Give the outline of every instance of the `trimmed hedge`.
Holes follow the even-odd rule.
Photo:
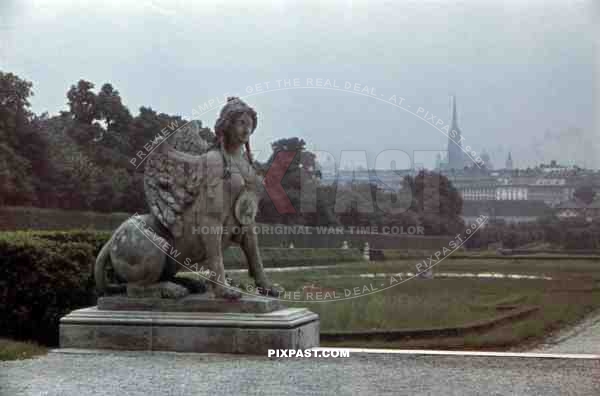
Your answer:
[[[26,238],[34,238],[52,241],[60,243],[77,242],[86,243],[90,244],[96,248],[98,252],[101,248],[109,239],[113,232],[106,231],[86,230],[75,229],[77,230],[57,231],[47,231],[43,230],[37,231],[15,231],[7,234],[21,235]]]
[[[96,304],[96,296],[91,268],[102,243],[100,240],[106,236],[92,232],[77,232],[14,232],[0,233],[0,335],[16,339],[26,339],[35,340],[47,345],[57,345],[59,318],[75,309]]]
[[[62,230],[79,229],[112,230],[116,229],[121,223],[132,215],[118,212],[110,213],[57,209],[30,207],[19,207],[5,206],[0,208],[0,230],[4,230],[8,231],[15,230]]]
[[[364,260],[360,249],[350,248],[346,249],[308,248],[263,248],[260,249],[264,267],[282,267],[332,265],[341,262],[352,262]],[[235,246],[226,250],[224,254],[224,264],[226,269],[241,268],[245,268],[245,258],[240,248]]]

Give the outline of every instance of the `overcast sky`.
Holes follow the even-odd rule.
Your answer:
[[[597,167],[597,134],[593,129],[593,13],[591,1],[397,1],[388,3],[352,1],[338,2],[263,2],[239,1],[210,5],[205,1],[65,1],[1,0],[0,5],[0,70],[13,72],[33,82],[35,95],[32,101],[34,111],[55,113],[66,108],[65,92],[81,77],[99,86],[108,81],[121,92],[125,103],[135,115],[139,106],[150,106],[158,111],[190,117],[199,105],[226,94],[248,95],[247,101],[259,111],[259,128],[251,141],[256,150],[269,150],[269,143],[279,137],[302,136],[312,149],[328,151],[338,158],[342,150],[367,150],[370,164],[382,150],[396,149],[405,151],[445,149],[447,140],[439,128],[423,119],[433,115],[448,124],[448,94],[457,95],[459,122],[465,141],[478,153],[489,151],[496,166],[501,166],[509,149],[517,166],[527,166],[554,158]],[[311,87],[307,79],[336,82],[339,90]],[[214,126],[217,106],[200,117],[206,126]],[[278,79],[282,88],[288,78],[292,89],[278,89]],[[394,105],[393,94],[397,103],[403,98],[402,109]],[[432,165],[433,155],[423,162]]]

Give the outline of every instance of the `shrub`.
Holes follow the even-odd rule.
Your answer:
[[[14,234],[21,234],[27,237],[48,240],[60,243],[75,242],[87,243],[93,246],[97,254],[105,243],[109,240],[112,233],[108,231],[86,230],[78,230],[60,231],[18,231]]]
[[[26,230],[30,229],[59,230],[81,229],[112,230],[116,229],[121,223],[131,216],[126,213],[105,213],[58,209],[48,209],[33,207],[17,207],[5,206],[0,208],[0,230]]]
[[[0,335],[18,339],[33,339],[48,345],[56,345],[58,341],[58,327],[60,318],[74,309],[94,305],[96,300],[92,272],[92,265],[98,250],[100,236],[84,235],[78,232],[68,233],[9,232],[0,234],[0,323]]]

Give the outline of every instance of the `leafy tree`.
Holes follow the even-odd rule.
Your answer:
[[[273,167],[283,166],[276,158],[280,152],[294,152],[294,157],[285,171],[281,184],[293,206],[296,212],[295,214],[279,214],[265,190],[263,194],[259,221],[282,223],[309,224],[314,224],[317,216],[312,204],[316,199],[318,183],[314,179],[316,168],[315,155],[307,150],[305,141],[297,137],[278,139],[272,143],[273,152],[264,166],[259,164],[260,172],[264,173],[274,170]],[[316,212],[320,213],[320,218],[332,218],[331,213],[326,214],[327,210],[317,208]],[[307,207],[312,208],[307,211]]]
[[[18,134],[28,122],[31,115],[29,108],[30,104],[28,98],[33,95],[31,82],[24,80],[13,74],[0,71],[0,139],[11,147],[16,147],[23,140],[19,138]]]
[[[286,173],[282,181],[282,185],[287,192],[288,189],[301,190],[303,182],[310,180],[315,173],[316,169],[316,159],[315,154],[306,150],[306,144],[303,139],[296,137],[280,139],[272,143],[272,153],[266,164],[266,168],[270,168],[278,154],[283,151],[296,153],[292,161],[287,169]]]
[[[97,103],[97,95],[91,90],[94,88],[94,84],[85,80],[80,80],[76,85],[72,85],[67,94],[68,102],[70,110],[76,120],[84,124],[91,125],[94,120],[99,118],[99,111]]]
[[[100,118],[105,120],[107,131],[115,131],[124,130],[128,126],[132,119],[130,112],[123,104],[119,92],[113,88],[111,84],[107,83],[102,86],[100,91],[97,96],[97,107]]]
[[[460,216],[462,212],[462,198],[456,189],[452,185],[448,178],[435,172],[422,171],[415,177],[407,176],[405,179],[405,185],[412,190],[413,203],[411,208],[416,212],[425,228],[425,233],[429,235],[444,234],[451,234],[462,229],[464,225]]]
[[[45,145],[37,133],[36,125],[32,123],[33,114],[29,109],[29,97],[33,95],[31,82],[24,80],[13,74],[0,71],[0,202],[7,204],[26,204],[35,202],[35,187],[34,176],[32,172],[33,166],[40,168],[43,163]]]
[[[18,154],[10,147],[4,143],[0,143],[0,205],[21,205],[31,203],[34,199],[34,188],[31,176],[30,177],[31,166],[28,160]]]
[[[128,130],[132,121],[132,117],[127,107],[123,105],[119,92],[113,88],[111,84],[107,83],[102,86],[96,100],[97,104],[98,116],[104,121],[106,132],[102,134],[101,144],[110,147],[116,147],[123,152],[129,152],[131,143]]]
[[[595,194],[593,188],[589,185],[585,185],[575,189],[574,194],[575,198],[580,200],[586,204],[590,204],[593,200]]]

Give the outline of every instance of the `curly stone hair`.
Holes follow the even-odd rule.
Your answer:
[[[216,122],[214,128],[217,139],[217,144],[222,146],[224,142],[225,133],[229,130],[232,124],[243,114],[248,114],[253,122],[252,131],[253,133],[257,126],[257,114],[255,110],[237,97],[228,97],[227,102],[221,110],[219,117]],[[252,159],[251,155],[249,141],[245,145],[246,155],[250,163],[252,163]]]

